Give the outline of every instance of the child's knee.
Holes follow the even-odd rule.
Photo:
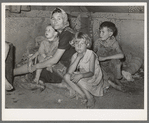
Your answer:
[[[70,74],[66,73],[64,76],[64,79],[67,80],[65,81],[70,80]]]

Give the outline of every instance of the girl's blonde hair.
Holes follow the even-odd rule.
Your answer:
[[[64,28],[70,25],[69,24],[67,13],[62,9],[58,7],[54,9],[51,14],[51,19],[52,17],[52,15],[55,13],[61,13],[64,20]]]
[[[83,39],[85,40],[87,47],[87,48],[91,48],[92,44],[92,41],[90,37],[86,34],[82,32],[78,32],[75,34],[75,38],[74,36],[73,40],[70,41],[70,44],[74,47],[76,42],[78,42],[78,40]]]

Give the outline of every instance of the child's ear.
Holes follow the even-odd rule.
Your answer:
[[[55,36],[59,33],[55,31]]]
[[[114,34],[113,33],[112,31],[109,31],[109,35],[110,37]]]

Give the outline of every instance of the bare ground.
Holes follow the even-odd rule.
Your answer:
[[[46,89],[44,91],[40,91],[40,89],[33,90],[29,90],[24,88],[16,87],[14,91],[5,93],[5,107],[9,109],[13,108],[18,109],[16,108],[27,109],[37,109],[35,108],[42,109],[86,109],[86,105],[82,104],[80,99],[73,98],[73,99],[68,98],[66,95],[69,91],[67,89],[54,87],[47,83],[46,85]],[[115,88],[110,87],[102,97],[95,97],[95,101],[96,100],[94,109],[143,109],[144,107],[144,78],[142,77],[138,77],[140,78],[135,78],[135,82],[129,82],[125,83],[127,90],[128,88],[127,92],[124,93],[114,89]]]

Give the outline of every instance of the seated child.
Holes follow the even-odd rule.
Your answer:
[[[30,64],[29,64],[30,66],[32,62],[31,62],[32,60],[38,58],[36,59],[40,62],[44,62],[43,61],[48,59],[52,57],[55,53],[57,49],[59,41],[58,34],[53,28],[50,24],[49,26],[46,27],[45,34],[45,38],[40,44],[39,50],[33,55],[29,58]],[[35,77],[34,82],[38,84],[40,75],[42,70],[43,69],[38,69],[37,71],[36,69],[36,73]]]
[[[94,50],[97,55],[98,55],[102,70],[103,70],[104,79],[107,79],[110,85],[119,90],[122,91],[122,85],[120,81],[120,80],[122,77],[121,72],[121,68],[122,62],[120,60],[124,58],[124,55],[115,37],[117,32],[117,28],[116,28],[115,24],[109,21],[106,21],[102,23],[99,28],[100,32],[100,37],[94,44]],[[113,83],[114,81],[116,83]],[[111,82],[112,80],[113,82]]]
[[[102,74],[101,69],[99,64],[97,55],[91,50],[87,49],[92,46],[90,45],[92,44],[91,40],[88,35],[81,32],[79,32],[75,34],[75,38],[70,42],[71,45],[75,47],[76,53],[72,56],[71,61],[71,63],[67,73],[66,73],[64,77],[65,81],[69,84],[71,88],[75,90],[73,93],[75,94],[75,91],[82,97],[84,102],[88,101],[87,102],[87,108],[93,108],[94,106],[95,101],[93,96],[103,96],[103,88]]]

